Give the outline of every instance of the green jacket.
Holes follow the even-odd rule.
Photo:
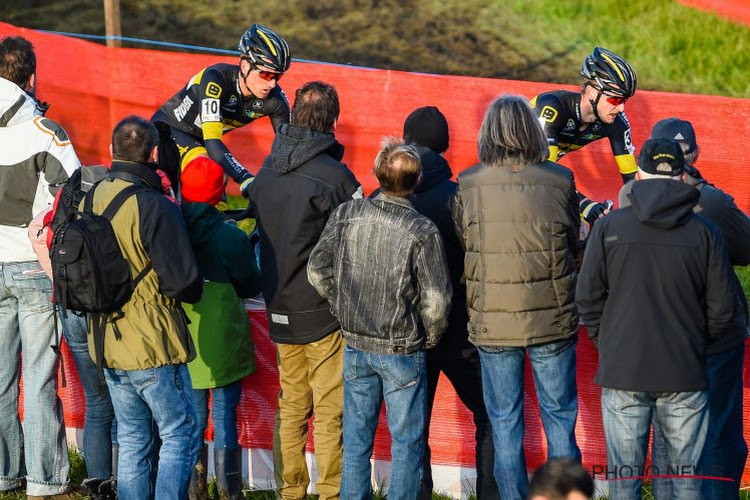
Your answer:
[[[180,302],[195,302],[200,298],[203,283],[179,208],[162,194],[161,181],[154,169],[144,165],[128,162],[113,162],[109,175],[94,188],[93,213],[101,214],[117,193],[136,182],[147,188],[128,198],[113,217],[111,223],[124,257],[131,266],[131,276],[136,276],[151,262],[152,268],[137,285],[131,298],[122,308],[122,314],[89,314],[89,350],[93,360],[97,360],[92,324],[105,321],[103,366],[114,369],[139,370],[174,364],[187,363],[196,355]]]
[[[189,329],[198,355],[188,366],[195,390],[220,387],[236,381],[254,372],[254,348],[248,319],[242,298],[252,297],[260,292],[260,275],[253,247],[245,233],[237,227],[227,223],[223,215],[214,207],[205,203],[187,203],[182,205],[182,210],[187,226],[194,252],[206,281],[202,298],[197,304],[184,306],[190,321]]]

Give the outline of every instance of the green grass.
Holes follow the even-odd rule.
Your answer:
[[[584,56],[600,43],[629,59],[638,73],[640,88],[645,89],[750,97],[750,81],[746,73],[750,63],[750,28],[718,18],[713,14],[690,8],[672,0],[582,0],[561,2],[557,0],[370,0],[245,2],[240,9],[236,0],[197,2],[190,0],[121,0],[122,32],[126,36],[230,49],[235,48],[243,28],[254,22],[264,23],[279,31],[289,40],[294,56],[300,58],[410,71],[495,77],[575,84],[579,82],[578,69]],[[24,26],[74,32],[104,34],[102,0],[5,0],[2,20]]]

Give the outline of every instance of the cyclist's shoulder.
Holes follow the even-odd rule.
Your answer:
[[[272,90],[264,101],[269,104],[282,109],[290,109],[289,101],[285,93],[281,87],[278,85],[272,89]]]
[[[549,106],[559,111],[569,107],[573,104],[577,104],[580,99],[580,94],[578,93],[565,90],[554,90],[539,94],[531,100],[531,105],[535,110],[540,111],[545,106]]]
[[[630,123],[625,113],[621,111],[615,118],[613,122],[605,127],[611,134],[619,135],[631,129]]]

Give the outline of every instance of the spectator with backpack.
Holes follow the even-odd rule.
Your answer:
[[[207,157],[198,157],[189,163],[181,177],[182,211],[198,263],[206,281],[202,298],[197,304],[185,306],[197,355],[188,365],[193,385],[198,420],[196,439],[202,444],[208,418],[208,398],[210,389],[212,397],[212,418],[214,426],[214,468],[219,497],[226,500],[242,500],[242,449],[239,444],[236,426],[236,410],[240,400],[243,378],[255,371],[253,355],[254,349],[248,318],[242,299],[257,295],[260,291],[260,275],[253,246],[244,231],[229,222],[214,206],[222,199],[227,179],[221,166]],[[207,500],[207,447],[204,443],[198,454],[189,489],[189,500]]]
[[[68,498],[69,459],[61,404],[57,396],[58,355],[50,349],[55,335],[51,282],[38,261],[27,235],[27,226],[36,215],[50,205],[58,189],[81,164],[65,132],[58,124],[44,117],[47,106],[34,98],[36,83],[36,60],[33,46],[24,37],[3,37],[0,45],[0,492],[21,489],[25,477],[27,498]],[[24,387],[24,423],[22,428],[18,409],[19,385],[22,366]]]
[[[121,120],[114,129],[110,149],[113,161],[108,177],[87,193],[79,209],[89,214],[72,219],[63,235],[56,233],[52,248],[52,259],[56,298],[69,301],[73,309],[89,311],[89,353],[104,372],[117,420],[119,449],[117,494],[121,500],[150,498],[148,455],[153,437],[151,419],[155,421],[161,441],[155,495],[159,500],[182,499],[187,496],[188,485],[198,446],[195,437],[196,415],[187,363],[195,357],[195,350],[180,302],[197,302],[202,294],[203,282],[179,208],[162,195],[161,180],[156,170],[158,132],[152,124],[136,115]],[[59,257],[72,254],[64,245],[74,245],[76,240],[67,237],[78,234],[84,240],[90,227],[79,227],[99,215],[98,226],[106,226],[102,218],[109,220],[121,254],[112,253],[111,262],[123,259],[129,267],[128,282],[112,288],[129,290],[124,296],[87,306],[84,290],[79,287],[66,287],[65,280],[58,278],[58,266],[67,265],[74,269],[76,261],[64,264]],[[96,297],[106,297],[112,282],[99,283],[91,279],[91,287],[102,287]],[[90,267],[114,267],[112,263],[96,262],[93,253]],[[106,234],[92,240],[100,244],[106,239]],[[115,280],[115,272],[105,273],[109,280]]]

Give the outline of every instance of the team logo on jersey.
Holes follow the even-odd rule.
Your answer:
[[[263,105],[263,101],[259,100],[254,100],[251,106],[253,110],[258,110],[262,109]]]
[[[547,122],[553,122],[557,118],[558,114],[557,110],[550,106],[544,106],[540,113],[540,118],[543,118]]]
[[[180,105],[176,108],[175,108],[173,112],[177,120],[180,121],[185,117],[194,103],[193,102],[188,95],[186,95]]]
[[[213,98],[219,98],[221,94],[222,90],[221,86],[214,82],[209,82],[206,88],[206,96]]]
[[[574,128],[575,130],[575,122],[572,120],[574,119],[568,119],[568,120],[564,129],[564,132],[568,132],[573,130]]]
[[[238,100],[236,96],[235,95],[231,95],[226,105],[227,108],[232,108],[236,107]]]

